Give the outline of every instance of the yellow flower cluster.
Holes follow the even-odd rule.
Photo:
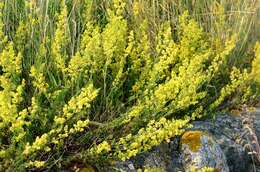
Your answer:
[[[124,64],[125,53],[127,32],[127,23],[125,19],[123,19],[121,15],[117,15],[111,14],[109,19],[110,21],[106,26],[102,34],[103,44],[104,56],[105,54],[106,58],[104,69],[105,71],[104,75],[107,75],[107,71],[109,67],[111,68],[113,73],[112,75],[115,76],[122,67],[122,63]]]
[[[136,135],[134,135],[130,134],[123,138],[120,138],[119,142],[115,145],[116,150],[115,155],[116,156],[122,160],[125,160],[130,158],[136,155],[140,152],[149,150],[153,147],[160,144],[160,143],[164,141],[169,142],[172,137],[182,134],[184,130],[182,129],[188,124],[189,120],[168,120],[162,117],[159,121],[151,120],[146,127],[147,128],[141,128]]]
[[[35,66],[32,66],[30,72],[30,77],[34,78],[33,79],[33,86],[38,89],[40,93],[46,93],[48,89],[49,85],[48,87],[48,84],[45,79],[44,74],[35,68]]]
[[[15,137],[14,138],[14,142],[20,143],[18,142],[21,141],[24,137],[26,134],[26,132],[23,127],[25,126],[29,126],[30,124],[30,122],[26,121],[26,118],[28,118],[28,113],[27,109],[23,109],[25,110],[20,111],[16,119],[12,122],[12,126],[9,129],[10,131],[14,133]]]
[[[211,64],[208,68],[207,71],[209,79],[211,79],[217,76],[222,72],[223,68],[227,67],[227,62],[231,52],[233,51],[236,46],[236,36],[235,34],[230,37],[226,39],[227,40],[223,43],[219,38],[215,38],[217,39],[213,40],[214,44],[215,47],[216,45],[216,51],[215,49],[211,59]]]
[[[34,152],[40,150],[44,148],[46,149],[49,147],[46,147],[46,145],[48,142],[50,138],[49,137],[47,134],[44,134],[40,137],[37,136],[34,143],[31,146],[28,142],[27,145],[26,144],[25,148],[23,152],[24,155],[29,155]]]
[[[26,43],[25,42],[28,37],[26,29],[27,31],[28,27],[27,29],[28,26],[23,22],[20,22],[15,35],[15,44],[17,48],[21,53],[22,51],[23,53],[24,49]]]
[[[120,138],[118,142],[117,140],[114,144],[110,145],[105,141],[90,150],[90,153],[92,156],[104,153],[107,153],[113,150],[113,156],[114,156],[124,161],[138,154],[139,152],[148,150],[164,141],[165,141],[169,142],[172,137],[183,134],[183,128],[188,125],[189,119],[183,120],[168,120],[162,117],[159,121],[151,120],[145,128],[141,128],[136,135],[128,134],[130,135]]]
[[[3,126],[5,122],[13,122],[15,121],[18,114],[17,110],[17,106],[21,103],[23,99],[22,95],[23,93],[23,89],[25,85],[25,81],[24,80],[21,82],[19,77],[21,73],[21,54],[16,55],[14,51],[13,44],[9,43],[5,49],[0,54],[0,64],[4,73],[0,77],[0,84],[3,90],[1,91],[0,92],[0,106],[1,112],[0,117],[3,122]]]
[[[84,120],[79,120],[83,112],[90,107],[90,103],[96,98],[98,94],[98,90],[94,88],[92,84],[90,84],[83,88],[78,96],[74,97],[72,97],[70,101],[63,108],[63,115],[61,116],[55,116],[55,124],[58,126],[64,126],[63,130],[59,128],[56,130],[51,130],[50,134],[58,134],[58,138],[54,137],[52,141],[57,142],[57,140],[63,139],[69,136],[69,134],[73,134],[78,132],[82,132],[87,125],[89,124],[89,120],[88,119]],[[67,123],[71,123],[71,120],[76,122],[77,123],[72,126],[74,127],[69,128],[69,126],[65,124]],[[87,115],[88,114],[83,114],[83,116]]]
[[[67,45],[69,40],[67,15],[68,15],[67,7],[65,3],[65,0],[61,0],[61,11],[59,15],[58,16],[57,26],[54,37],[53,43],[51,49],[52,47],[52,56],[57,68],[64,73],[67,71],[66,68],[66,61],[68,57],[67,58],[66,47]]]
[[[34,167],[39,168],[44,166],[45,165],[45,161],[29,161],[31,162],[27,163],[27,167]]]
[[[31,105],[28,109],[30,113],[31,116],[33,117],[37,116],[37,112],[39,112],[40,108],[37,102],[36,97],[32,97],[31,100]]]
[[[20,106],[24,98],[23,99],[25,84],[25,80],[21,79],[22,67],[22,56],[20,52],[16,53],[13,42],[8,42],[6,37],[3,32],[2,17],[1,11],[3,6],[0,3],[0,28],[0,34],[1,38],[0,47],[0,63],[1,69],[0,84],[1,88],[0,95],[0,129],[2,132],[10,134],[7,141],[15,145],[15,144],[19,143],[25,137],[26,133],[23,127],[29,123],[24,120],[28,117],[26,110],[20,111]],[[6,147],[5,143],[1,139],[0,144],[0,152],[2,158],[9,157],[12,155],[14,147]],[[1,133],[1,137],[3,136],[3,133]]]
[[[104,141],[101,143],[96,147],[90,150],[91,154],[99,154],[104,152],[108,152],[111,151],[111,147],[108,143],[107,141]]]
[[[153,62],[153,58],[150,52],[151,52],[151,42],[150,42],[148,33],[147,33],[149,29],[148,22],[147,20],[143,20],[140,25],[141,26],[138,26],[134,32],[133,39],[131,42],[128,43],[133,43],[134,46],[129,54],[130,56],[131,65],[130,67],[131,71],[130,75],[133,75],[138,77],[138,78],[135,83],[132,87],[132,91],[135,93],[142,91],[142,90],[145,85],[147,78],[149,78],[150,69],[151,69]]]
[[[90,103],[97,97],[98,93],[98,89],[95,89],[93,85],[94,84],[87,84],[81,91],[79,95],[75,97],[72,97],[70,101],[63,107],[63,111],[64,115],[65,116],[67,120],[71,118],[75,114],[79,114],[83,111],[82,110],[90,107]]]
[[[83,132],[85,127],[89,124],[89,119],[83,121],[82,120],[78,120],[76,124],[73,125],[74,128],[72,128],[69,130],[69,134],[80,133],[78,132]]]
[[[187,11],[180,17],[179,21],[180,25],[179,33],[178,33],[181,38],[181,40],[180,45],[181,43],[180,49],[181,55],[180,53],[180,58],[184,64],[188,63],[193,57],[195,55],[200,53],[200,51],[205,49],[207,45],[207,42],[205,41],[205,37],[203,37],[203,32],[201,27],[199,27],[197,22],[194,21],[196,20],[190,19],[189,21],[188,17],[188,13]]]
[[[118,65],[118,70],[116,76],[115,74],[115,79],[114,79],[112,84],[114,88],[119,87],[120,87],[120,84],[122,84],[123,74],[124,76],[124,71],[123,71],[125,66],[127,62],[126,61],[127,57],[130,55],[132,50],[133,50],[134,42],[134,35],[133,31],[131,31],[128,36],[128,43],[126,49],[125,47],[125,52],[123,56],[120,59],[120,60],[117,65]]]
[[[90,21],[86,24],[86,30],[84,31],[80,45],[80,51],[77,52],[71,59],[68,66],[68,73],[72,80],[76,80],[80,75],[80,74],[87,75],[85,72],[86,68],[89,67],[89,72],[94,73],[100,70],[100,69],[104,63],[103,53],[102,42],[102,35],[99,27],[94,26]]]
[[[5,76],[7,77],[11,77],[13,75],[19,75],[21,72],[21,68],[22,58],[21,53],[16,54],[13,47],[13,43],[10,42],[5,48],[2,52],[1,55],[0,63],[3,68],[4,73],[5,71]]]
[[[189,169],[188,172],[213,172],[218,171],[218,170],[211,167],[204,167],[200,169],[194,168]]]
[[[120,16],[122,16],[123,11],[126,4],[126,2],[122,0],[114,0],[113,3],[114,7],[114,11],[113,12],[115,12],[115,15]],[[112,11],[109,12],[111,13]]]
[[[90,107],[90,103],[97,97],[98,90],[94,88],[92,84],[87,84],[81,91],[79,95],[71,98],[71,99],[63,108],[63,112],[60,116],[55,116],[54,121],[54,128],[49,131],[50,132],[45,133],[40,137],[36,137],[35,141],[31,144],[27,143],[24,149],[23,154],[27,155],[31,155],[40,150],[48,153],[51,149],[48,144],[52,143],[60,146],[63,145],[65,139],[74,134],[78,133],[83,132],[86,127],[87,127],[89,123],[89,119],[82,120],[80,119],[83,112],[88,112],[84,110],[86,110]],[[37,104],[33,97],[30,112],[32,113],[36,113],[38,109]],[[88,114],[83,114],[86,115]]]
[[[136,121],[143,116],[143,118],[151,116],[151,114],[170,114],[197,104],[202,99],[206,96],[206,91],[198,91],[198,88],[202,86],[204,83],[209,81],[210,77],[203,69],[205,68],[205,64],[209,59],[212,53],[211,49],[207,47],[207,41],[202,37],[203,33],[194,20],[188,20],[186,15],[180,19],[180,22],[183,29],[182,30],[180,43],[175,43],[172,38],[171,34],[171,29],[169,23],[165,23],[158,34],[157,52],[158,56],[158,60],[154,62],[153,67],[145,72],[149,74],[144,78],[148,81],[141,81],[146,84],[141,98],[126,114],[125,120],[123,122],[124,125],[136,117]],[[143,78],[139,79],[143,80]],[[136,84],[134,88],[136,88]]]
[[[90,107],[90,103],[96,98],[98,94],[98,90],[93,87],[93,84],[90,84],[83,88],[78,96],[74,97],[72,97],[68,104],[64,105],[63,110],[63,115],[59,117],[57,115],[54,120],[55,120],[56,125],[63,125],[72,118],[77,119],[78,119],[84,110],[89,108]],[[71,133],[79,131],[82,132],[83,128],[86,127],[89,122],[88,118],[87,120],[83,121],[79,120],[78,122],[77,120],[77,124],[74,124],[74,128],[72,128],[68,131]]]
[[[159,58],[158,62],[154,64],[153,69],[151,72],[150,77],[151,78],[149,82],[152,83],[156,83],[156,82],[164,80],[168,81],[172,76],[171,75],[171,71],[170,67],[171,65],[175,65],[178,59],[179,48],[174,42],[172,38],[170,23],[165,23],[162,27],[158,34],[158,41],[156,49],[159,56]],[[155,84],[153,85],[156,86]]]
[[[230,76],[231,83],[222,88],[219,96],[215,101],[215,102],[210,105],[210,109],[212,110],[219,106],[224,100],[227,96],[231,95],[237,88],[242,87],[245,83],[245,82],[249,80],[249,75],[247,71],[240,72],[235,66],[232,70]]]

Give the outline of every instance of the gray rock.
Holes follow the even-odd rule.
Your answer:
[[[222,115],[218,115],[216,119],[213,121],[208,120],[206,121],[199,121],[193,122],[193,126],[192,130],[197,130],[209,132],[212,136],[217,144],[219,144],[219,145],[223,152],[226,158],[227,162],[230,172],[243,172],[247,171],[250,172],[251,168],[251,158],[248,154],[246,150],[244,149],[244,145],[248,142],[247,140],[242,138],[243,132],[244,134],[244,129],[242,125],[242,120],[243,120],[241,116]]]
[[[119,162],[103,171],[114,172],[114,171],[129,172],[135,172],[139,169],[144,169],[145,167],[154,168],[159,168],[167,172],[183,172],[192,166],[200,168],[206,166],[212,167],[222,172],[260,172],[260,166],[258,166],[254,157],[260,153],[258,141],[260,141],[260,109],[254,112],[246,112],[235,116],[224,114],[217,115],[215,120],[210,120],[196,121],[191,124],[194,126],[185,132],[198,131],[203,133],[189,144],[184,142],[177,138],[175,138],[168,144],[162,144],[145,153],[141,153],[127,162]],[[247,145],[251,145],[251,150],[246,149]],[[247,122],[248,118],[253,119],[247,124],[245,121]],[[252,123],[252,125],[248,124]]]
[[[260,108],[256,108],[255,111],[256,112],[251,112],[251,114],[249,114],[255,116],[254,125],[255,130],[258,140],[259,143],[260,141]]]
[[[174,138],[170,143],[164,143],[154,148],[150,151],[145,153],[142,153],[134,158],[133,159],[134,163],[138,169],[159,169],[166,172],[180,172],[184,171],[182,167],[182,163],[179,150],[179,140],[178,138]]]
[[[111,172],[134,172],[138,171],[136,170],[132,161],[128,160],[129,161],[119,161],[117,162],[112,166],[102,169],[102,171]]]
[[[162,144],[154,148],[148,152],[143,152],[129,160],[124,162],[119,161],[111,167],[107,168],[102,171],[109,172],[118,172],[116,171],[125,172],[136,172],[138,168],[139,169],[160,169],[160,171],[171,172],[180,172],[182,167],[180,159],[179,153],[177,150],[178,143],[177,139],[173,139],[173,141],[169,144]],[[175,157],[171,156],[175,154]],[[174,150],[174,154],[172,154],[173,152]]]
[[[157,153],[150,153],[144,160],[143,164],[143,168],[151,169],[156,168],[162,169],[162,170],[166,171],[167,165],[167,164],[163,156]]]
[[[211,167],[217,171],[222,172],[229,172],[229,168],[227,164],[226,158],[219,145],[215,141],[213,137],[209,134],[205,132],[197,131],[188,131],[182,136],[181,141],[181,150],[183,158],[183,165],[186,171],[188,171],[193,168],[198,169],[200,169],[204,167]]]

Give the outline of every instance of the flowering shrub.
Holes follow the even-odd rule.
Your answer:
[[[235,35],[222,39],[208,36],[194,19],[185,12],[178,19],[175,27],[167,19],[154,26],[142,15],[137,2],[130,4],[122,0],[113,0],[108,7],[98,14],[93,1],[46,1],[43,6],[37,1],[17,1],[19,17],[12,9],[10,2],[0,3],[0,64],[1,68],[0,85],[0,170],[23,171],[30,169],[50,169],[59,167],[67,161],[76,158],[82,160],[92,161],[117,159],[126,160],[165,141],[169,142],[172,137],[182,134],[185,127],[189,127],[189,122],[213,112],[226,100],[231,98],[238,89],[245,100],[255,93],[251,87],[251,82],[258,82],[259,74],[259,44],[256,45],[256,56],[251,70],[228,64],[229,59],[236,45]],[[130,17],[126,13],[133,13]]]

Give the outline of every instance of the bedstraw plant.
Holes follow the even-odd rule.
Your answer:
[[[234,61],[234,56],[242,52],[236,49],[246,46],[240,41],[246,29],[238,33],[230,32],[224,35],[223,30],[227,27],[226,19],[230,16],[224,15],[227,9],[220,4],[214,2],[215,9],[221,11],[220,19],[215,21],[215,25],[209,26],[204,17],[197,17],[197,12],[180,3],[174,17],[169,15],[169,11],[162,11],[163,4],[172,9],[171,5],[165,2],[158,6],[159,1],[154,1],[146,6],[144,1],[133,1],[115,0],[111,1],[73,0],[9,0],[0,2],[0,171],[12,171],[45,170],[60,168],[70,161],[74,160],[99,164],[110,162],[114,160],[126,160],[163,142],[168,142],[174,137],[182,134],[185,128],[190,126],[190,122],[199,118],[212,117],[213,113],[229,100],[239,100],[234,103],[242,103],[251,102],[259,98],[260,67],[259,56],[259,42],[255,46],[255,55],[248,53],[245,57],[241,56]],[[248,35],[252,32],[246,27]]]

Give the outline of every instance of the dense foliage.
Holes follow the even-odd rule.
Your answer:
[[[194,19],[188,11],[180,11],[175,20],[158,14],[159,19],[154,23],[151,16],[146,15],[147,11],[143,8],[142,1],[134,2],[126,2],[122,0],[115,0],[111,2],[70,0],[55,0],[40,1],[13,0],[0,2],[0,64],[1,68],[0,83],[0,170],[23,171],[30,169],[46,169],[57,168],[69,161],[76,159],[82,161],[107,162],[111,160],[126,160],[144,151],[148,150],[164,141],[168,142],[173,137],[181,134],[192,120],[210,115],[217,110],[229,99],[233,104],[252,102],[259,98],[260,58],[260,43],[255,44],[255,56],[250,51],[250,46],[244,46],[245,41],[241,42],[241,34],[228,31],[221,38],[219,29],[224,29],[226,25],[224,16],[216,22],[216,34],[212,34],[209,28],[200,25],[202,19]],[[247,47],[248,53],[242,53],[236,47]],[[217,7],[224,14],[224,10],[219,3]],[[234,61],[234,55],[240,57]]]

